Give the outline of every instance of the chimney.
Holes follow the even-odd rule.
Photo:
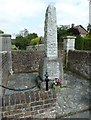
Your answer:
[[[71,27],[74,28],[74,24],[72,24]]]

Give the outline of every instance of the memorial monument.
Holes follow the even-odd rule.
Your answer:
[[[56,13],[56,9],[53,5],[49,5],[47,8],[45,16],[45,21],[44,34],[45,50],[46,57],[42,59],[44,60],[40,61],[39,71],[39,75],[41,79],[42,80],[44,81],[45,79],[45,75],[47,71],[49,80],[55,80],[53,79],[58,78],[63,79],[63,69],[61,60],[58,57],[58,51],[57,36],[57,26]]]

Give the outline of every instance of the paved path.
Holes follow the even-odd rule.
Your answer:
[[[57,115],[58,116],[62,118],[89,118],[89,111],[88,109],[90,105],[91,107],[90,103],[91,99],[91,83],[85,79],[81,77],[77,76],[77,75],[70,72],[68,72],[64,74],[63,86],[66,86],[62,88],[61,89],[59,93],[57,93],[57,101],[56,105]],[[34,73],[35,74],[29,73],[23,73],[19,74],[16,74],[12,76],[10,76],[8,84],[9,87],[17,88],[21,88],[21,89],[23,88],[32,87],[36,85],[35,83],[35,79],[38,74]],[[6,90],[6,94],[10,94],[14,93],[14,91]],[[38,89],[36,86],[34,89]],[[46,112],[46,114],[45,117],[47,114]]]
[[[84,112],[84,110],[88,109],[90,105],[91,97],[91,92],[90,94],[91,90],[90,92],[91,88],[91,83],[83,78],[78,76],[77,75],[70,72],[66,73],[68,74],[64,74],[64,80],[63,84],[68,87],[61,88],[61,91],[58,93],[57,98],[57,116],[69,118],[76,118],[74,117],[78,118],[78,117],[82,118],[86,117],[84,118],[89,118],[89,112],[88,110]],[[80,112],[81,111],[83,112]],[[71,115],[72,114],[74,115]]]

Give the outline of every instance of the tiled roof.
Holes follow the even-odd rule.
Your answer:
[[[86,29],[81,25],[76,26],[73,28],[77,28],[79,30],[80,34],[87,34],[88,33]]]

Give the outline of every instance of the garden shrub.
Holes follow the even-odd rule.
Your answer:
[[[35,45],[40,43],[40,37],[35,37],[37,38],[32,39],[30,43],[31,45]]]
[[[81,36],[77,36],[75,42],[75,49],[79,50],[83,50],[84,40]]]
[[[80,36],[77,36],[76,40],[75,41],[75,49],[80,50],[91,50],[91,38],[87,37],[84,38]]]
[[[91,50],[91,38],[84,38],[84,46],[83,50]]]
[[[18,46],[17,48],[16,45],[12,45],[12,50],[18,50]]]

